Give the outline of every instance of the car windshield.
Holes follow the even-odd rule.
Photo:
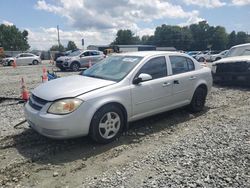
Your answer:
[[[82,52],[83,51],[77,50],[79,51],[75,51],[67,55],[71,57],[80,55]]]
[[[245,46],[232,48],[228,51],[227,56],[227,57],[242,56],[246,55],[250,55],[250,44],[249,46]]]
[[[83,76],[98,78],[115,81],[120,81],[143,59],[143,57],[135,56],[124,56],[118,55],[120,56],[111,56],[102,60],[102,61],[96,64],[82,73]]]

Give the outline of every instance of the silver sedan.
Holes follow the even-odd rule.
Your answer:
[[[45,136],[53,138],[68,138],[89,135],[96,141],[102,143],[107,143],[112,141],[117,138],[129,122],[144,118],[152,115],[184,106],[189,106],[190,110],[194,112],[201,111],[204,107],[207,94],[210,90],[212,85],[211,69],[202,66],[195,60],[191,57],[182,53],[174,52],[163,52],[151,51],[149,52],[136,52],[120,54],[111,56],[105,59],[86,70],[80,75],[60,78],[43,84],[34,89],[28,102],[25,106],[25,115],[28,122],[34,130]]]

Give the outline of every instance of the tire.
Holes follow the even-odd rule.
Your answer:
[[[198,87],[195,91],[193,97],[189,106],[190,111],[195,112],[193,113],[199,112],[203,110],[205,105],[207,93],[207,90],[206,89],[202,87]]]
[[[118,137],[119,137],[122,131],[125,124],[125,119],[122,110],[118,107],[116,105],[110,104],[111,105],[106,105],[98,110],[94,115],[91,122],[90,131],[90,135],[94,141],[99,142],[97,143],[105,144],[109,143],[113,141]]]
[[[33,60],[32,64],[34,65],[38,65],[38,61],[37,60]]]
[[[8,62],[8,66],[12,66],[12,65],[14,61],[12,60]]]
[[[80,64],[77,62],[73,62],[70,66],[71,70],[75,71],[73,72],[79,71],[80,67]]]
[[[206,59],[202,57],[197,60],[200,62],[204,62],[205,60]]]

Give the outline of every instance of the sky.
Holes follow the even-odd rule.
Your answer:
[[[29,32],[28,41],[32,49],[47,50],[53,45],[57,44],[57,24],[59,27],[60,38],[62,45],[66,46],[69,40],[74,41],[79,48],[83,48],[81,41],[84,37],[85,43],[84,49],[89,45],[105,45],[111,43],[115,38],[116,32],[120,29],[128,29],[132,30],[134,34],[140,36],[153,34],[156,27],[164,24],[184,26],[199,22],[206,19],[209,25],[215,26],[220,25],[225,27],[227,32],[236,31],[244,31],[250,34],[250,0],[156,0],[2,0],[0,8],[0,24],[11,25],[15,25],[21,30],[26,30]]]

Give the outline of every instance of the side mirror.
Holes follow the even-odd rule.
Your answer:
[[[139,84],[140,82],[147,81],[152,79],[152,76],[148,74],[142,73],[140,75],[133,80],[133,84]]]

